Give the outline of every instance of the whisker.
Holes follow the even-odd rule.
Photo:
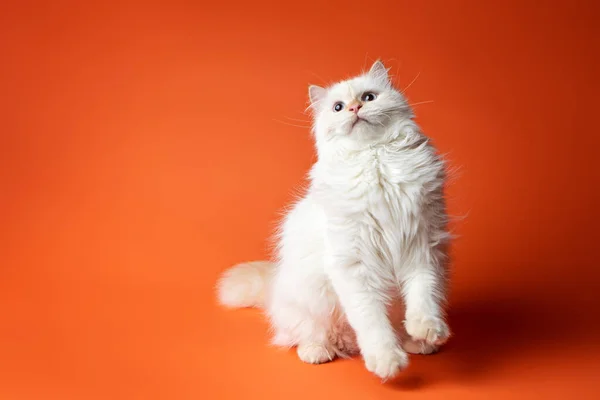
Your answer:
[[[324,87],[328,86],[327,81],[320,76],[314,72],[312,71],[307,70],[305,71],[319,79],[322,82],[318,85]]]
[[[385,112],[381,112],[381,116],[382,114],[383,116],[388,118],[391,122],[392,118],[389,114]]]
[[[407,104],[411,107],[413,107],[417,105],[426,104],[434,103],[433,99],[428,101],[424,101],[410,104]]]
[[[273,121],[278,122],[282,124],[291,126],[305,129],[309,129],[311,128],[310,126],[306,126],[294,124],[289,123],[275,119],[273,119]]]
[[[300,119],[288,117],[284,117],[284,118],[294,121],[310,123],[310,121],[306,119]]]
[[[304,113],[306,113],[310,110],[315,110],[317,105],[320,102],[319,101],[310,104],[305,108]]]
[[[402,94],[405,94],[408,89],[412,86],[419,77],[421,73],[421,71],[419,71],[413,80],[402,90],[401,91]]]

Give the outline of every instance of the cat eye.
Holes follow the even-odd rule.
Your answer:
[[[375,93],[370,92],[366,92],[362,95],[361,100],[361,101],[368,102],[375,100],[377,96],[376,95]]]
[[[341,111],[344,107],[343,103],[341,102],[337,102],[334,106],[334,112],[337,112]]]

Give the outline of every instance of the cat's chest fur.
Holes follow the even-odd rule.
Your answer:
[[[399,266],[406,255],[405,251],[427,228],[431,193],[440,187],[442,181],[443,165],[424,137],[418,137],[413,140],[378,146],[372,146],[359,152],[344,154],[339,158],[316,164],[312,172],[311,194],[324,209],[329,230],[329,237],[332,243],[343,244],[342,248],[364,260],[370,260],[379,265]]]
[[[425,142],[409,145],[395,144],[374,146],[358,151],[341,155],[337,159],[329,160],[315,166],[313,173],[313,187],[315,194],[330,214],[351,217],[357,219],[368,217],[373,218],[382,223],[401,220],[410,215],[418,215],[425,196],[438,178],[441,167],[434,154]]]

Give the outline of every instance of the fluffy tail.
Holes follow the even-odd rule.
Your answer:
[[[257,261],[239,264],[224,272],[217,284],[217,289],[218,299],[221,304],[227,307],[235,308],[252,307],[264,307],[266,294],[274,268],[274,263],[263,261]]]

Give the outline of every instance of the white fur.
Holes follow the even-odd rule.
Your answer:
[[[223,274],[217,286],[219,303],[231,308],[254,307],[263,307],[265,302],[264,299],[273,269],[272,263],[261,261],[240,264],[235,267],[228,270]]]
[[[376,62],[368,73],[324,89],[313,85],[308,90],[315,117],[314,128],[318,158],[310,173],[310,186],[306,194],[287,213],[280,230],[277,262],[269,274],[245,264],[226,273],[219,286],[221,303],[232,306],[256,305],[263,303],[256,288],[267,287],[265,303],[275,334],[273,343],[283,346],[298,346],[298,355],[305,362],[318,363],[360,350],[368,370],[385,379],[392,377],[407,364],[408,359],[403,347],[408,351],[427,354],[436,350],[449,336],[442,309],[446,273],[447,220],[443,189],[445,178],[443,162],[415,122],[410,108],[402,94],[392,86],[382,62]],[[394,326],[389,309],[401,298],[405,306],[404,327]],[[363,105],[357,115],[365,120],[357,123],[357,117],[347,106],[355,101]],[[374,92],[378,97],[372,101],[362,101],[364,92]],[[333,106],[340,101],[345,105],[343,110],[334,113]]]

